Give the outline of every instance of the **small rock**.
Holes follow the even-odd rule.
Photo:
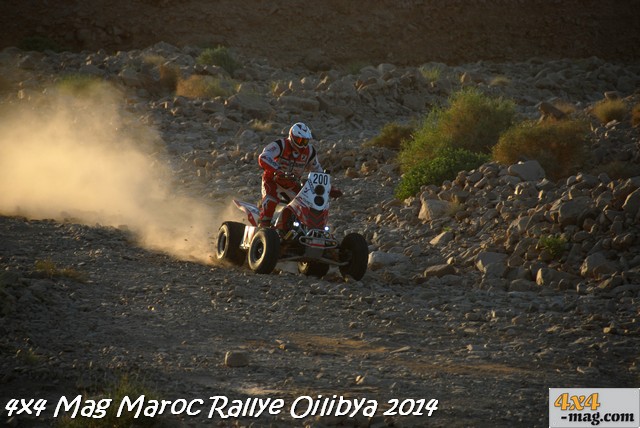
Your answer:
[[[455,269],[453,265],[447,264],[437,265],[431,266],[425,269],[423,276],[427,278],[436,277],[440,278],[447,275],[451,275],[455,274]]]
[[[246,367],[249,363],[249,357],[247,353],[242,351],[228,351],[225,355],[224,364],[228,367]]]

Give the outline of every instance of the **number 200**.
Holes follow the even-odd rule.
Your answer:
[[[400,402],[398,399],[391,399],[387,401],[392,407],[383,413],[386,415],[395,415],[408,416],[406,415],[420,416],[424,415],[423,410],[428,411],[427,416],[430,417],[434,411],[438,409],[438,399],[432,399],[427,402],[425,399],[420,399],[416,400],[412,399],[406,399]]]
[[[315,173],[311,178],[311,180],[312,184],[316,185],[320,184],[321,185],[328,185],[329,181],[329,175],[325,174]]]

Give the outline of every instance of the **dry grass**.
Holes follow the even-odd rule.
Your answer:
[[[613,120],[621,121],[625,118],[628,109],[626,103],[622,100],[617,99],[613,100],[604,100],[598,103],[593,106],[592,113],[601,123],[605,124],[610,122]]]
[[[95,76],[79,73],[74,74],[63,75],[56,83],[56,87],[61,91],[75,95],[81,95],[90,93],[93,91],[98,89],[103,84],[102,80]]]
[[[259,132],[270,132],[273,130],[274,126],[273,122],[266,122],[256,119],[255,119],[250,122],[250,126],[252,130]]]
[[[601,173],[605,173],[609,178],[613,180],[622,179],[627,179],[638,175],[639,166],[635,164],[625,161],[612,161],[598,166],[591,172],[596,175]]]
[[[168,64],[163,63],[158,66],[159,70],[159,83],[161,87],[171,92],[176,92],[178,83],[180,80],[180,71],[178,67],[174,65]]]
[[[17,360],[22,364],[30,366],[35,366],[40,364],[45,361],[45,358],[41,355],[35,352],[31,347],[25,350],[21,349],[17,350],[16,355]]]
[[[186,79],[178,79],[176,90],[176,95],[191,98],[214,98],[220,96],[225,97],[234,93],[234,83],[231,81],[218,78],[211,76],[197,75],[193,75]]]
[[[125,405],[125,410],[121,416],[117,418],[117,411],[122,401],[125,397],[129,397],[129,400],[134,400],[143,395],[145,396],[146,400],[158,400],[157,393],[151,391],[141,383],[127,375],[122,375],[115,384],[107,386],[98,396],[92,397],[98,404],[101,399],[111,399],[113,401],[108,408],[104,409],[105,413],[104,417],[100,418],[92,418],[80,417],[72,418],[68,415],[65,415],[58,420],[55,426],[61,428],[101,428],[124,427],[161,427],[168,426],[167,421],[163,416],[147,417],[142,413],[139,418],[135,418],[135,411],[128,413]],[[101,385],[95,385],[100,389],[105,388]]]
[[[73,268],[68,267],[60,268],[50,259],[43,260],[37,260],[35,263],[35,271],[45,276],[50,279],[57,278],[66,278],[71,279],[78,282],[86,282],[86,276],[81,272]]]
[[[391,122],[384,125],[384,126],[381,130],[379,135],[368,141],[363,144],[364,147],[380,147],[395,150],[400,150],[404,142],[413,139],[414,127]]]
[[[632,109],[631,114],[631,122],[632,126],[636,127],[640,126],[640,104],[636,104]]]
[[[549,176],[555,179],[568,176],[573,167],[581,166],[586,159],[585,143],[588,127],[586,123],[578,120],[567,120],[563,121],[551,121],[537,122],[525,121],[511,128],[501,135],[498,144],[494,147],[492,152],[494,161],[508,165],[527,159],[536,159],[541,165]]]
[[[575,113],[577,109],[575,105],[567,101],[560,100],[553,103],[554,108],[555,107],[566,115],[568,116]]]

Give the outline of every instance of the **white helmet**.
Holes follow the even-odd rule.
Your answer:
[[[307,146],[311,138],[312,140],[312,135],[310,130],[305,124],[301,122],[297,122],[290,128],[289,133],[289,139],[295,146],[299,148],[303,148]]]

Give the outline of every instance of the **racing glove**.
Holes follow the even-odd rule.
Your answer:
[[[280,170],[276,170],[274,174],[274,181],[280,186],[287,189],[297,189],[298,185],[297,181],[294,176],[287,174]]]

